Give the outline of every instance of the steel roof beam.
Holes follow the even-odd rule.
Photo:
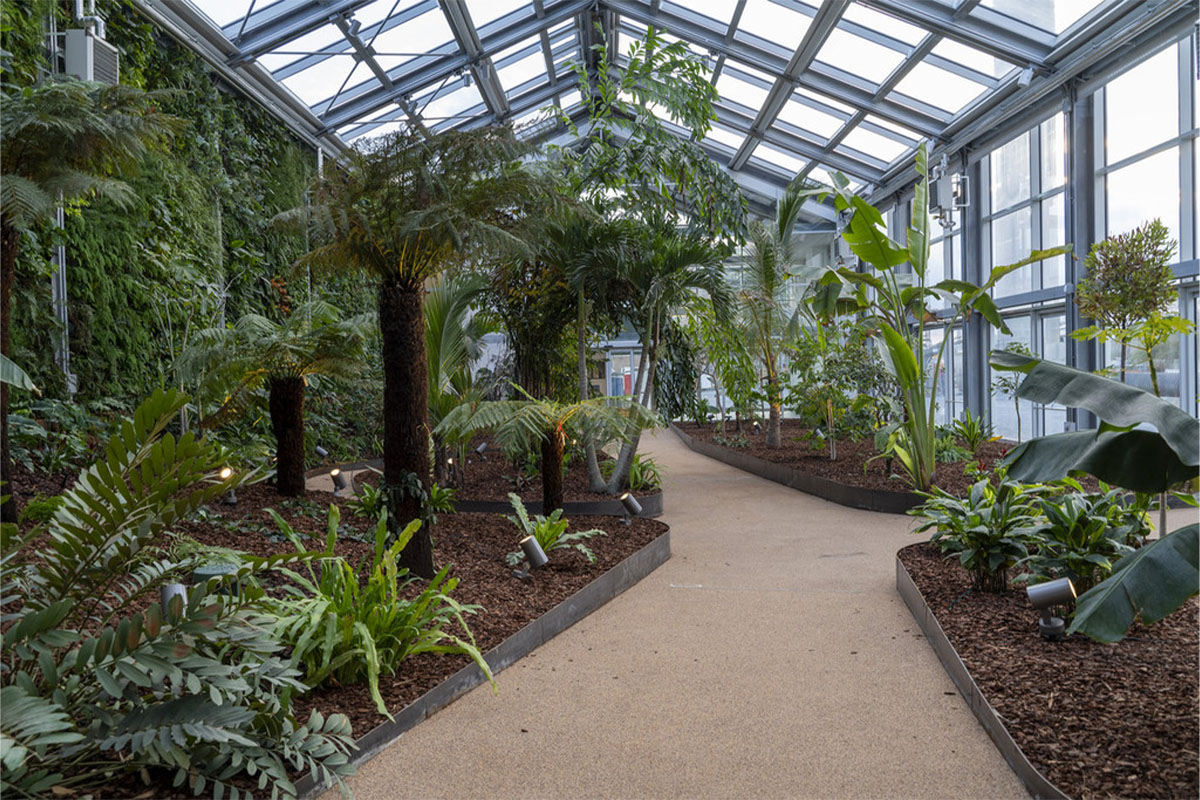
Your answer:
[[[380,34],[395,28],[427,12],[437,8],[437,0],[424,0],[418,4],[403,10],[381,22],[365,27],[359,31],[359,35],[368,42],[372,41]],[[272,75],[278,80],[282,80],[333,57],[347,53],[347,42],[337,41],[313,53],[300,58],[273,71]]]
[[[243,29],[243,21],[232,23],[221,30],[224,34],[237,48],[237,52],[229,62],[234,65],[248,61],[301,37],[331,22],[334,18],[351,15],[356,10],[368,4],[372,0],[329,0],[324,3],[303,2],[299,0],[282,0],[250,15]]]
[[[1054,35],[995,12],[979,16],[960,16],[953,10],[934,0],[860,0],[866,5],[932,32],[955,40],[993,56],[1023,66],[1046,68],[1054,43]]]
[[[951,116],[916,101],[911,101],[911,107],[891,100],[872,102],[874,84],[824,64],[817,63],[797,78],[797,85],[838,99],[868,112],[926,135],[938,134]],[[742,40],[725,41],[724,32],[714,30],[693,19],[685,18],[686,9],[681,9],[681,14],[662,12],[650,15],[648,6],[629,0],[601,0],[604,5],[626,17],[667,30],[700,46],[750,65],[775,77],[782,76],[787,63],[787,56],[751,45]]]
[[[403,96],[409,96],[471,65],[471,58],[458,50],[457,45],[450,43],[433,51],[429,55],[415,58],[387,72],[394,85],[390,91],[372,80],[358,85],[344,93],[344,100],[336,107],[328,110],[320,102],[314,106],[329,128],[335,129],[363,117]],[[497,23],[489,24],[480,38],[482,55],[488,57],[574,16],[589,7],[594,0],[560,0],[547,5],[546,17],[507,17]]]
[[[774,125],[760,135],[764,142],[794,153],[805,159],[818,159],[826,157],[823,145],[805,138],[791,131],[797,130],[787,124]],[[875,166],[848,155],[830,152],[827,163],[835,168],[868,182],[872,182],[882,177],[885,165]],[[717,119],[723,126],[743,135],[749,135],[749,130],[754,118],[724,102],[716,107]],[[748,112],[753,111],[743,106]]]
[[[470,69],[479,88],[479,92],[492,115],[498,118],[504,118],[508,112],[508,104],[491,60],[483,51],[479,36],[466,5],[456,0],[438,0],[454,37],[460,48],[470,59]],[[385,83],[385,88],[391,88],[389,83]]]
[[[849,5],[851,0],[824,0],[813,21],[783,71],[769,91],[751,127],[750,134],[740,147],[730,162],[730,168],[736,171],[744,165],[757,145],[763,131],[772,124],[794,90],[796,77],[808,69]]]

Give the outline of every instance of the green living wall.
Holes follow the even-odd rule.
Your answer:
[[[129,209],[98,201],[67,210],[65,229],[43,228],[26,240],[14,290],[14,356],[51,395],[61,394],[65,384],[54,362],[55,323],[50,294],[51,254],[59,240],[66,245],[72,371],[78,376],[79,400],[111,398],[128,404],[162,383],[174,383],[173,362],[192,332],[251,311],[273,315],[284,292],[300,302],[308,296],[308,277],[291,266],[305,250],[304,236],[272,230],[269,219],[279,211],[300,205],[315,166],[315,153],[291,136],[284,126],[264,110],[225,85],[192,52],[155,30],[127,1],[101,0],[96,9],[107,21],[107,39],[121,50],[121,81],[147,90],[168,90],[163,109],[187,121],[187,128],[168,152],[147,157],[139,173],[127,179],[140,199]],[[0,46],[5,50],[4,80],[24,84],[46,73],[45,31],[50,13],[57,15],[59,30],[69,26],[68,4],[1,0]],[[350,313],[371,307],[371,296],[360,278],[323,278],[318,289]]]

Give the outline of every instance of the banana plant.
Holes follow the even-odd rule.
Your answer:
[[[1187,480],[1194,483],[1200,475],[1200,423],[1178,407],[1141,389],[1078,369],[1006,351],[992,351],[992,367],[1025,373],[1016,396],[1038,403],[1055,403],[1087,409],[1102,420],[1098,429],[1060,433],[1023,442],[1005,458],[1010,476],[1027,481],[1054,480],[1073,472],[1084,472],[1127,490],[1160,493]],[[1160,525],[1160,537],[1114,563],[1111,576],[1080,596],[1068,633],[1078,632],[1103,642],[1119,641],[1136,618],[1149,625],[1168,615],[1200,590],[1200,526],[1192,524],[1165,535]]]
[[[964,280],[946,279],[930,285],[925,282],[929,257],[928,158],[924,143],[916,153],[916,169],[920,178],[914,189],[912,220],[904,245],[889,238],[882,212],[849,190],[849,181],[842,173],[833,174],[833,186],[817,192],[820,197],[832,196],[836,211],[850,216],[842,235],[853,253],[872,270],[860,272],[846,266],[828,269],[818,282],[819,312],[865,315],[865,324],[880,329],[886,364],[900,386],[905,417],[892,432],[889,447],[914,487],[926,491],[933,483],[935,467],[937,387],[948,336],[944,337],[931,359],[925,360],[923,342],[926,328],[933,323],[949,328],[976,313],[1004,333],[1010,333],[989,293],[1000,279],[1022,267],[1072,251],[1072,244],[1032,252],[1015,263],[995,267],[984,283],[978,286]],[[949,303],[949,313],[934,313]]]

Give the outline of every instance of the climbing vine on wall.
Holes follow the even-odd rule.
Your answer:
[[[132,208],[121,209],[100,201],[67,210],[65,230],[43,229],[33,235],[18,267],[14,321],[14,349],[39,384],[53,390],[63,387],[52,359],[56,325],[50,300],[48,259],[57,240],[66,244],[72,366],[83,399],[111,396],[130,401],[162,383],[174,383],[173,362],[193,331],[250,312],[271,313],[276,295],[270,282],[291,282],[291,295],[303,299],[307,292],[306,276],[293,273],[292,264],[306,249],[303,236],[272,229],[269,219],[279,211],[301,204],[315,164],[315,155],[265,110],[221,83],[197,55],[158,32],[125,0],[100,0],[96,9],[107,21],[107,39],[120,50],[122,82],[149,90],[172,90],[164,110],[188,121],[188,128],[168,153],[148,156],[138,174],[126,177],[139,199]],[[0,1],[0,45],[6,52],[2,79],[19,85],[36,79],[46,64],[45,32],[48,15],[57,12],[59,30],[69,27],[66,4]],[[316,292],[336,296],[337,305],[351,312],[371,307],[371,294],[358,278],[323,280]]]

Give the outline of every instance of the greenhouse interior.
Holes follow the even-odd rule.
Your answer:
[[[1195,798],[1200,792],[1200,376],[1196,326],[1200,307],[1200,6],[1196,0],[9,0],[0,3],[0,793],[14,798],[779,797]]]

